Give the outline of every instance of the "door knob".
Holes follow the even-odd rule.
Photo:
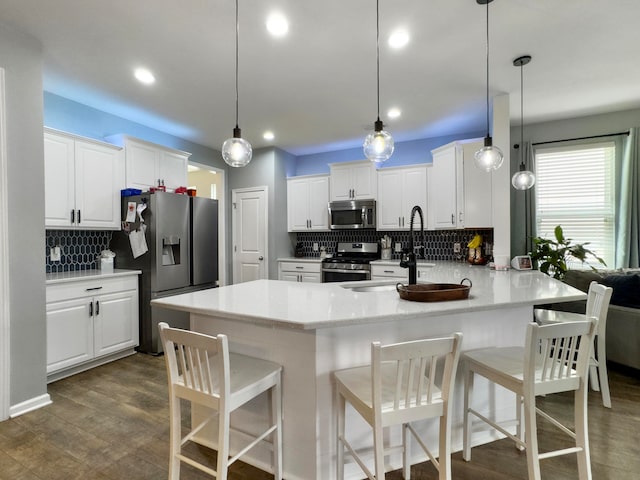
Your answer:
[[[264,259],[263,255],[262,257],[261,255],[258,259],[261,261]]]

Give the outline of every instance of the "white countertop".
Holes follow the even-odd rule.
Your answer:
[[[536,271],[497,271],[484,267],[452,262],[439,262],[432,269],[433,281],[441,283],[459,283],[464,278],[469,278],[473,283],[468,299],[442,302],[414,302],[400,299],[398,293],[394,290],[380,292],[356,292],[342,287],[349,286],[363,286],[367,284],[395,284],[396,280],[363,282],[314,284],[273,280],[260,280],[163,298],[151,301],[154,306],[255,323],[302,329],[310,329],[380,322],[454,313],[461,313],[504,308],[516,305],[533,305],[585,299],[587,294]]]
[[[378,259],[370,262],[371,265],[390,266],[399,266],[400,259],[390,259],[386,260]],[[416,261],[418,267],[436,267],[436,262],[429,260],[423,260],[421,259]],[[445,265],[450,265],[455,262],[439,262]]]
[[[65,272],[49,273],[46,274],[46,285],[48,285],[94,279],[107,278],[132,275],[138,275],[142,273],[140,270],[136,270],[114,269],[113,272],[106,273],[98,269],[94,269],[90,270],[85,270]]]
[[[287,262],[308,263],[319,263],[323,260],[319,257],[283,257],[276,260],[279,262]]]

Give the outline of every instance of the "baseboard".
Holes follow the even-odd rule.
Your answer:
[[[9,412],[10,419],[38,409],[51,404],[52,402],[49,394],[43,394],[43,395],[27,400],[16,405],[10,407]]]

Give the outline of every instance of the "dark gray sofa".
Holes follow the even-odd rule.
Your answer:
[[[606,349],[607,360],[631,367],[640,370],[640,269],[619,269],[617,270],[570,270],[566,272],[564,282],[587,293],[591,280],[614,288],[607,316]],[[586,301],[553,304],[552,308],[558,310],[585,313]]]

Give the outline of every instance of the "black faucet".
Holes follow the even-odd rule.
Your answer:
[[[415,214],[418,213],[420,220],[420,228],[422,240],[422,248],[424,254],[424,228],[423,213],[420,206],[417,205],[412,208],[410,222],[410,229],[409,248],[404,250],[404,255],[400,263],[401,268],[409,268],[409,284],[417,284],[417,268],[416,255],[414,251],[414,242],[413,223]]]

